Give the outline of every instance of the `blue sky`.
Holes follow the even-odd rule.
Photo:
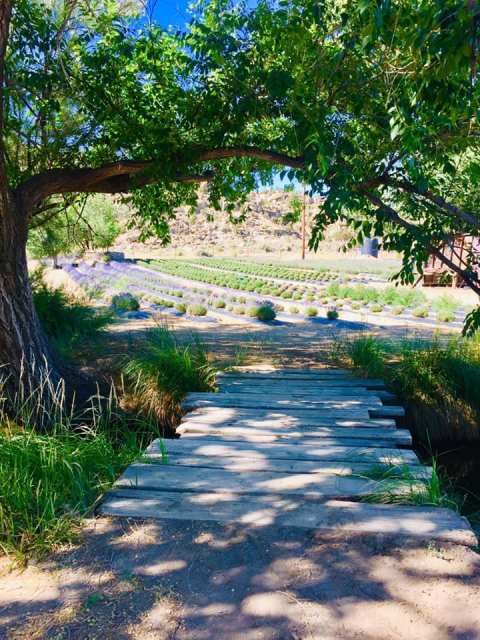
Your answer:
[[[149,10],[154,21],[166,28],[171,27],[182,29],[189,20],[189,14],[188,7],[192,0],[149,0]],[[275,176],[273,188],[282,189],[284,185],[290,184],[290,180],[281,181],[279,175]],[[304,191],[295,180],[294,187],[296,191]],[[249,4],[254,5],[255,0],[249,0]]]
[[[150,6],[153,11],[153,19],[164,27],[172,26],[182,28],[188,20],[188,8],[189,2],[186,0],[150,0]]]

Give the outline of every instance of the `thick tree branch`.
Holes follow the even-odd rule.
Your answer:
[[[69,168],[48,170],[30,178],[19,187],[18,191],[26,207],[31,210],[48,197],[55,194],[80,192],[91,193],[97,192],[106,193],[117,193],[129,191],[133,188],[155,183],[159,179],[153,174],[148,176],[148,171],[155,167],[156,161],[152,159],[143,161],[123,160],[96,168]],[[250,158],[295,168],[304,168],[304,158],[290,156],[272,151],[267,151],[252,147],[233,147],[208,150],[192,156],[191,152],[182,157],[177,157],[176,164],[192,164],[234,158]],[[208,181],[212,176],[211,172],[190,176],[177,175],[173,180],[183,182]]]
[[[415,194],[428,200],[437,206],[441,209],[475,228],[480,229],[480,219],[475,214],[466,211],[448,202],[440,196],[439,196],[428,189],[423,191],[419,190],[415,185],[407,180],[398,180],[388,177],[384,177],[380,180],[383,184],[397,188],[409,193]]]
[[[367,199],[381,212],[388,217],[390,221],[406,230],[416,238],[421,240],[421,230],[415,225],[401,218],[395,209],[381,200],[377,195],[366,190],[362,192]],[[451,260],[444,255],[438,248],[426,242],[425,249],[435,256],[450,269],[462,277],[471,289],[480,296],[480,284],[473,279],[463,270]]]

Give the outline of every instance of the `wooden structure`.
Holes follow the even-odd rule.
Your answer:
[[[458,266],[463,270],[470,269],[478,271],[480,276],[480,238],[469,235],[459,234],[454,236],[452,241],[443,245],[441,249],[442,254],[450,260],[454,265]],[[462,287],[466,285],[461,275],[453,271],[447,266],[435,255],[431,255],[428,261],[421,278],[423,286],[443,286]]]
[[[249,526],[285,526],[321,530],[405,535],[475,545],[476,538],[466,520],[449,509],[415,506],[365,503],[365,498],[385,488],[378,476],[379,466],[401,465],[409,470],[414,485],[431,476],[431,469],[422,465],[411,447],[411,435],[407,429],[397,427],[395,419],[404,415],[404,410],[385,389],[382,380],[359,379],[342,370],[282,369],[257,372],[241,370],[220,376],[220,393],[192,393],[186,398],[185,407],[191,409],[179,427],[180,439],[153,442],[140,461],[130,466],[106,495],[100,507],[100,513],[109,516],[167,519],[192,521],[239,522]]]

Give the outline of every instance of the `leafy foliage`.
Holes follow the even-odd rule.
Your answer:
[[[188,344],[179,344],[173,335],[166,327],[158,327],[148,332],[145,346],[140,354],[130,357],[123,368],[131,394],[130,404],[145,415],[159,419],[163,425],[175,422],[180,415],[179,404],[188,391],[208,391],[214,389],[216,368],[209,362],[207,353],[199,340],[195,338]]]
[[[49,287],[42,281],[41,276],[37,275],[32,280],[33,295],[36,312],[45,331],[52,341],[57,351],[68,357],[73,349],[83,342],[95,340],[112,319],[108,312],[100,311],[69,295],[63,289],[53,289]]]

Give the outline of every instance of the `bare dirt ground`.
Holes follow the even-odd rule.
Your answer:
[[[474,551],[456,546],[438,547],[408,540],[391,540],[381,537],[336,537],[298,529],[267,527],[256,529],[238,525],[221,526],[213,523],[168,521],[155,522],[97,519],[85,525],[80,546],[60,551],[46,562],[0,577],[0,611],[1,637],[11,639],[41,638],[70,639],[207,640],[215,638],[227,640],[394,640],[403,639],[442,640],[451,639],[474,640],[480,637],[480,557]]]
[[[80,529],[78,545],[58,550],[55,554],[24,569],[14,568],[9,559],[0,561],[0,639],[51,639],[225,640],[475,640],[480,638],[480,557],[475,550],[453,545],[434,546],[427,540],[393,539],[381,536],[341,536],[300,529],[176,521],[138,521],[123,519],[92,518]],[[265,327],[256,325],[190,323],[180,318],[173,323],[180,336],[196,330],[215,353],[231,359],[241,354],[248,362],[277,362],[291,366],[321,366],[340,338],[365,330],[345,323],[328,329],[321,325]],[[152,320],[137,320],[115,324],[102,359],[106,362],[137,348],[146,329],[154,324]],[[400,338],[405,332],[394,328],[374,331]],[[415,332],[410,338],[421,339],[430,336],[430,331]]]

